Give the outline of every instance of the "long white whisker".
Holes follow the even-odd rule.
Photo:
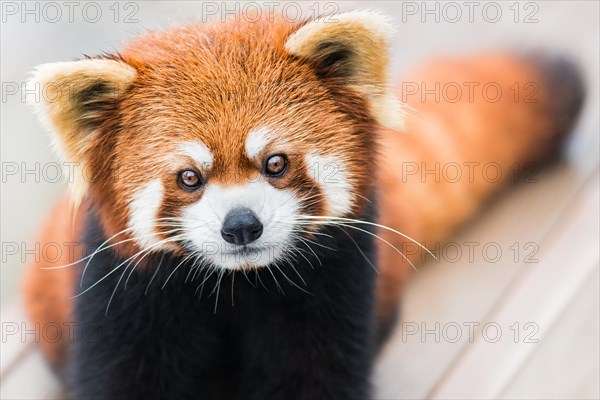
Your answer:
[[[323,266],[321,259],[320,259],[312,248],[303,238],[299,237],[298,238],[312,253],[315,257],[321,266]]]
[[[145,295],[147,295],[149,288],[151,284],[155,278],[159,271],[161,267],[163,261],[166,254],[166,252],[162,254],[161,259],[158,265],[146,287],[144,294]]]
[[[345,233],[348,237],[355,245],[358,250],[366,261],[367,261],[377,274],[381,274],[380,273],[376,266],[368,258],[364,253],[363,251],[349,233],[345,231],[342,227],[339,227],[340,230]]]
[[[292,247],[290,247],[290,251],[292,251],[298,254],[306,260],[311,267],[313,270],[314,268],[314,267],[312,263],[310,261],[303,253],[300,249]],[[296,273],[300,278],[306,287],[306,283],[302,278],[296,269],[292,266],[296,272]],[[300,237],[297,237],[294,239],[301,240]]]
[[[129,261],[140,254],[146,251],[149,251],[155,247],[167,242],[173,241],[173,238],[169,238],[160,241],[148,247],[143,249],[127,259],[121,263],[116,267],[93,284],[82,292],[78,294],[73,296],[73,298],[79,297],[87,292],[107,278],[107,277],[111,275],[116,271],[122,266]]]
[[[322,220],[322,219],[343,221],[343,222],[363,224],[374,226],[383,229],[390,231],[399,235],[410,241],[418,246],[424,250],[429,254],[435,259],[437,259],[433,253],[423,245],[414,239],[390,227],[383,225],[367,221],[363,221],[354,219],[338,217],[324,216],[302,216],[297,219],[300,220]]]
[[[113,298],[120,284],[120,283],[124,276],[127,271],[127,267],[126,267],[120,277],[116,284],[110,297],[105,311],[105,316],[109,315],[108,314],[108,311]]]
[[[214,273],[217,269],[217,268],[211,265],[210,266],[207,272],[206,272],[203,280],[198,287],[197,287],[195,292],[197,292],[201,287],[199,298],[201,298],[203,293],[204,285],[207,281]]]
[[[214,310],[214,314],[216,314],[218,305],[218,301],[219,297],[221,282],[224,275],[225,271],[226,270],[222,269],[219,275],[219,277],[215,286],[216,290],[215,303]],[[214,293],[214,288],[213,291]]]
[[[313,293],[309,292],[298,285],[286,275],[280,267],[276,265],[274,265],[277,269],[284,277],[288,282],[300,290],[310,295],[314,295]]]
[[[94,256],[94,253],[89,255],[72,262],[71,263],[59,266],[51,267],[42,267],[39,269],[45,269],[47,270],[64,268],[75,265],[89,258]],[[131,230],[133,228],[129,228],[123,230],[112,236],[100,245],[101,246],[117,236]]]
[[[269,273],[270,273],[273,278],[274,282],[275,282],[278,289],[285,297],[285,293],[277,280],[274,275],[270,268],[266,268]],[[275,266],[276,266],[276,262],[272,264]]]
[[[182,259],[180,263],[174,268],[168,276],[161,288],[161,290],[164,290],[168,282],[171,278],[181,266],[182,265],[193,256],[193,252]]]
[[[371,232],[368,231],[352,225],[349,225],[339,222],[334,225],[337,225],[357,230],[368,234],[382,241],[388,245],[404,258],[404,260],[408,262],[415,271],[419,271],[417,269],[411,261],[398,249],[388,241]],[[332,225],[333,227],[333,224],[329,224],[325,222],[324,225]]]
[[[119,245],[123,243],[137,240],[138,238],[149,237],[154,235],[152,233],[147,235],[143,235],[136,238],[132,238],[123,240],[116,243],[110,244],[109,246],[101,247],[107,244],[109,239],[99,246],[94,252],[91,256],[93,256],[86,263],[85,267],[84,267],[80,281],[80,288],[82,287],[84,278],[89,265],[93,257],[97,254],[108,249]],[[169,231],[164,233],[171,233],[179,231],[181,229],[176,229]]]

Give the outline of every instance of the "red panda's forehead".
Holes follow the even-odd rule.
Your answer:
[[[155,150],[160,151],[187,143],[199,142],[206,146],[214,156],[216,164],[229,163],[245,154],[248,137],[254,132],[268,129],[273,142],[287,145],[299,150],[307,147],[326,146],[325,138],[349,128],[341,113],[337,112],[332,101],[326,99],[322,89],[314,82],[300,76],[265,76],[253,71],[236,71],[230,65],[230,71],[207,74],[202,70],[180,72],[169,78],[170,71],[153,71],[152,74],[165,74],[165,76],[151,76],[137,87],[123,107],[125,120],[123,134],[131,143],[141,145],[150,141],[160,141],[162,145]]]
[[[123,57],[140,71],[130,96],[123,103],[123,120],[126,148],[146,148],[146,154],[153,149],[161,155],[178,147],[181,143],[200,142],[213,154],[216,165],[239,165],[246,154],[245,146],[249,133],[268,128],[278,143],[286,143],[294,152],[307,153],[312,146],[326,152],[340,152],[339,143],[353,144],[353,127],[347,117],[336,105],[336,100],[320,83],[310,65],[287,54],[284,49],[285,41],[294,28],[288,24],[226,25],[220,28],[193,26],[143,38],[124,51]]]

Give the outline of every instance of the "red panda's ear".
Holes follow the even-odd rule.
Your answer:
[[[44,64],[37,67],[28,85],[38,93],[33,104],[43,122],[51,132],[54,146],[63,160],[73,164],[68,170],[76,175],[69,177],[75,201],[80,200],[88,187],[84,174],[89,152],[93,147],[98,134],[98,128],[115,108],[119,99],[131,84],[137,75],[136,70],[124,62],[111,59],[85,59],[79,61]]]
[[[371,114],[380,124],[395,129],[401,129],[403,125],[403,114],[401,105],[391,92],[388,83],[389,43],[394,30],[388,18],[373,11],[354,11],[317,19],[302,26],[288,38],[285,47],[289,53],[296,56],[313,60],[318,69],[317,74],[324,76],[334,76],[348,80],[348,84],[364,95],[369,103]]]

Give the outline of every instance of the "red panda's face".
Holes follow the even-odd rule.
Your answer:
[[[226,62],[179,58],[167,61],[173,68],[149,67],[123,101],[121,112],[128,117],[116,138],[114,163],[119,176],[113,183],[117,198],[110,207],[128,209],[127,224],[145,246],[178,247],[195,254],[201,254],[213,264],[232,269],[242,265],[266,265],[283,256],[307,227],[301,217],[309,215],[346,215],[361,206],[359,194],[365,195],[373,181],[369,165],[359,160],[371,157],[373,135],[364,131],[370,124],[361,99],[347,91],[346,95],[360,108],[351,112],[340,107],[306,65],[290,59],[276,70],[272,68],[278,54],[260,53],[262,60],[237,59],[228,54]]]
[[[92,73],[90,67],[64,74],[82,88],[69,104],[46,105],[51,122],[59,133],[59,147],[68,158],[79,158],[93,178],[84,189],[98,208],[108,236],[122,232],[141,249],[175,251],[227,269],[265,266],[282,259],[319,227],[313,218],[357,215],[363,210],[375,179],[375,121],[385,122],[394,104],[385,89],[385,35],[373,23],[373,14],[348,13],[340,15],[338,25],[331,27],[316,20],[301,27],[282,23],[265,23],[203,27],[193,26],[147,37],[127,47],[118,59],[85,60],[78,63],[105,63],[102,74]],[[62,112],[73,127],[65,128],[68,122],[51,120]],[[84,138],[72,129],[86,130]]]

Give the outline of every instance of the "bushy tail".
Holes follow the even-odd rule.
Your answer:
[[[548,133],[550,147],[545,149],[540,155],[543,159],[550,161],[560,153],[564,139],[568,136],[577,120],[584,103],[585,95],[585,87],[582,77],[578,68],[573,62],[566,58],[559,58],[544,54],[524,56],[524,61],[531,65],[540,75],[540,84],[545,88],[546,96],[545,100],[542,104],[545,113],[548,117],[552,125]]]
[[[383,131],[381,142],[383,155],[380,168],[381,202],[381,223],[402,232],[431,247],[446,239],[461,224],[470,218],[488,198],[509,182],[526,179],[530,172],[555,157],[577,118],[584,99],[584,85],[576,66],[571,62],[542,55],[522,56],[507,54],[493,54],[460,60],[437,60],[403,80],[398,89],[398,95],[408,108],[407,132],[402,134],[388,130]],[[393,248],[380,242],[379,317],[384,320],[392,314],[397,304],[407,273],[413,268]],[[424,252],[409,241],[389,231],[381,230],[380,235],[406,254],[411,263],[418,264]]]

